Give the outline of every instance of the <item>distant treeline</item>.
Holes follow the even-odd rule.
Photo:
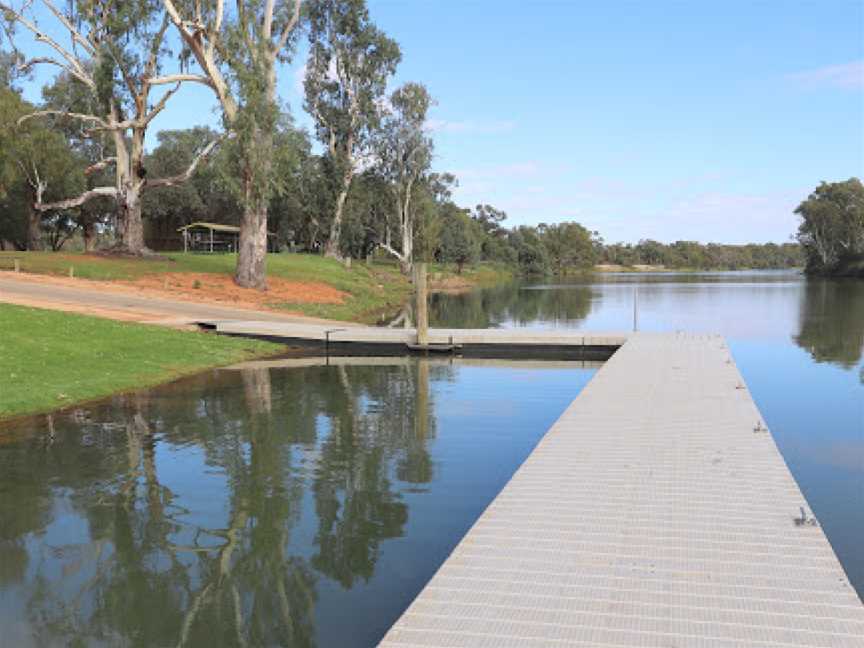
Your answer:
[[[735,245],[709,243],[705,244],[689,241],[680,241],[670,244],[665,244],[651,240],[642,240],[636,245],[614,244],[603,246],[601,253],[602,263],[617,264],[626,266],[643,265],[653,265],[679,269],[710,269],[727,270],[750,269],[775,269],[804,267],[804,255],[801,246],[796,243],[774,244],[776,243]]]
[[[599,234],[575,222],[507,228],[507,213],[485,203],[468,209],[453,202],[452,191],[459,181],[448,173],[430,173],[415,187],[411,207],[416,216],[412,242],[417,255],[430,260],[455,264],[460,271],[466,265],[484,261],[502,263],[526,275],[562,274],[587,270],[600,263],[631,267],[645,265],[676,269],[757,269],[803,267],[806,259],[798,243],[731,245],[682,241],[667,244],[645,239],[635,244],[605,243]],[[314,154],[310,134],[292,126],[286,118],[274,134],[275,160],[281,190],[270,201],[268,225],[276,249],[323,253],[331,232],[333,190],[327,156]],[[230,186],[230,150],[220,150],[185,183],[151,189],[144,195],[142,213],[147,246],[157,250],[183,249],[178,228],[197,220],[238,225],[243,208]],[[0,202],[5,217],[0,220],[0,243],[24,249],[59,248],[82,233],[86,250],[94,248],[99,238],[112,240],[114,227],[109,201],[94,201],[75,209],[42,213],[33,232],[33,210],[28,203],[26,182],[20,183],[21,191],[9,191]],[[345,257],[363,259],[373,255],[387,256],[399,227],[392,220],[394,192],[391,180],[373,167],[355,178],[345,202],[339,252]],[[212,141],[218,134],[206,128],[158,132],[158,146],[143,159],[148,173],[161,178],[181,174],[195,158],[202,141]],[[41,244],[32,243],[41,236]]]

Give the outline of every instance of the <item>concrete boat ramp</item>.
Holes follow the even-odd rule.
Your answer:
[[[722,648],[747,646],[864,648],[864,608],[780,454],[721,336],[669,334],[594,335],[578,332],[429,331],[432,342],[453,340],[488,354],[512,344],[523,350],[604,349],[615,351],[546,435],[383,639],[384,647],[544,647],[549,646]],[[402,344],[414,331],[350,328],[335,333],[341,343]],[[286,340],[284,325],[225,323],[218,332]],[[296,340],[314,333],[290,329]]]

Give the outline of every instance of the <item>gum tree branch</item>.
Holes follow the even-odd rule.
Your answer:
[[[119,195],[116,187],[98,187],[93,189],[86,191],[76,197],[59,201],[48,203],[43,203],[39,201],[32,206],[38,211],[65,210],[80,206],[92,199],[98,197],[108,197],[115,198]]]
[[[173,186],[182,184],[189,180],[201,163],[207,160],[216,147],[225,139],[225,135],[222,136],[212,141],[199,152],[185,171],[177,175],[153,180],[147,182],[147,187]]]

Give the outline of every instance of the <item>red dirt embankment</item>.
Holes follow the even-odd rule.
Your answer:
[[[230,276],[205,273],[164,273],[156,275],[147,275],[134,280],[113,282],[113,284],[156,293],[161,297],[200,302],[214,302],[254,308],[269,307],[281,303],[308,303],[341,304],[346,297],[345,293],[324,283],[292,281],[276,277],[268,277],[266,291],[238,287]]]
[[[124,296],[210,306],[220,306],[252,313],[268,311],[279,317],[303,317],[299,314],[283,307],[285,303],[300,304],[304,303],[341,304],[348,295],[324,283],[293,281],[275,277],[268,278],[268,291],[241,288],[235,284],[230,276],[204,273],[166,273],[141,277],[134,280],[105,281],[0,271],[0,279],[11,280],[19,284],[35,284],[88,291],[104,295],[109,294],[117,297],[113,302],[96,304],[77,293],[73,296],[61,292],[54,294],[0,291],[0,302],[67,311],[125,321],[152,321],[178,319],[177,308],[164,308],[157,302],[133,305],[123,303]]]

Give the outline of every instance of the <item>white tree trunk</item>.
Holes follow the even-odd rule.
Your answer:
[[[342,222],[344,214],[344,208],[350,188],[351,182],[353,177],[353,173],[349,166],[349,170],[343,174],[342,182],[342,186],[337,196],[329,237],[326,243],[324,252],[326,257],[338,259],[342,258],[340,246],[341,240]]]

